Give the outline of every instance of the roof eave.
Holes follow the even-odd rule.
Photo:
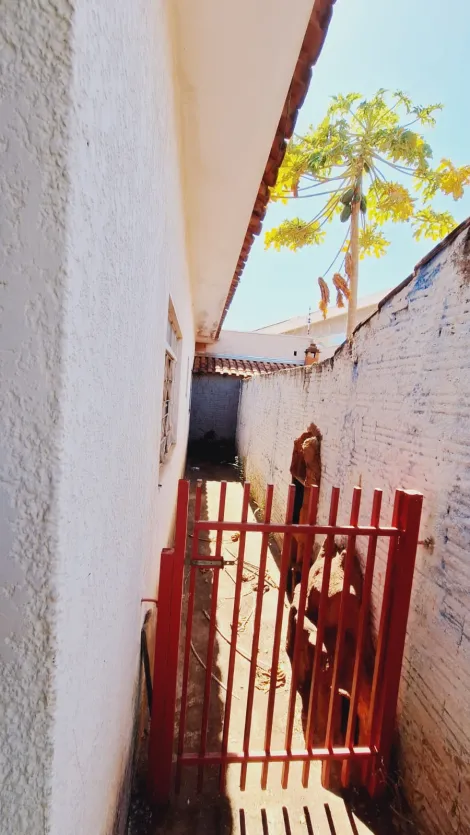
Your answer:
[[[269,189],[275,185],[280,167],[284,158],[288,141],[293,134],[298,114],[307,94],[312,74],[312,70],[321,52],[331,18],[335,0],[315,0],[309,22],[272,146],[259,189],[245,237],[215,337],[217,339],[231,303],[236,291],[255,237],[260,234],[269,199]]]

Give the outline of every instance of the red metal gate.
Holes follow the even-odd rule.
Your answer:
[[[248,521],[250,485],[244,484],[241,521],[225,521],[226,482],[221,482],[218,519],[212,522],[201,518],[202,482],[198,482],[195,494],[194,525],[190,559],[184,648],[180,652],[180,632],[189,499],[189,482],[179,481],[175,546],[162,552],[154,668],[154,685],[149,750],[149,780],[152,797],[158,804],[169,800],[173,779],[178,792],[183,769],[197,767],[197,790],[202,788],[205,766],[220,766],[220,789],[224,789],[228,764],[241,764],[240,786],[244,790],[249,763],[262,763],[261,787],[266,788],[269,763],[283,763],[281,784],[287,788],[290,762],[302,762],[302,784],[307,787],[311,760],[323,761],[323,782],[327,785],[332,762],[341,761],[341,785],[349,785],[352,763],[361,763],[361,781],[373,796],[383,787],[391,751],[423,496],[417,492],[396,490],[391,526],[380,525],[382,491],[374,490],[370,525],[359,524],[361,488],[354,489],[348,524],[337,524],[340,489],[332,488],[328,524],[317,524],[318,487],[310,489],[307,524],[293,524],[294,486],[289,491],[284,524],[271,522],[274,486],[267,486],[264,522]],[[325,535],[325,556],[316,629],[316,647],[323,648],[327,615],[327,603],[335,536],[347,536],[343,589],[341,594],[324,745],[314,747],[316,713],[318,709],[322,651],[315,652],[306,719],[304,748],[292,749],[298,671],[310,562],[303,561],[284,743],[282,750],[272,750],[272,735],[283,613],[293,537],[304,536],[305,553],[311,553],[316,535]],[[238,532],[239,536],[225,702],[220,744],[216,750],[206,750],[215,638],[217,626],[217,602],[220,572],[225,566],[222,541],[224,532]],[[229,749],[229,739],[246,535],[253,532],[262,534],[243,737],[239,750]],[[263,750],[254,750],[250,747],[255,681],[267,555],[270,534],[283,535]],[[200,569],[213,571],[198,752],[188,752],[185,740],[192,629],[197,573]],[[339,693],[341,661],[345,643],[347,598],[357,537],[367,537],[368,543],[363,567],[364,571],[347,725],[342,745],[334,743],[333,724]],[[384,537],[389,543],[383,583],[368,714],[366,744],[356,745],[354,738],[366,631],[369,618],[377,542]],[[178,676],[182,664],[181,703],[177,733],[176,772],[173,778],[176,697]],[[215,531],[215,554],[209,556],[200,554],[200,533]]]

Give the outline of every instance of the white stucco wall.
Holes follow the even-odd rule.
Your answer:
[[[470,579],[470,372],[470,233],[466,229],[453,243],[419,269],[411,283],[398,292],[356,335],[350,352],[346,345],[334,359],[318,366],[280,372],[243,382],[238,425],[238,449],[259,502],[267,482],[275,483],[274,518],[282,518],[286,500],[293,440],[314,420],[323,434],[320,518],[325,518],[331,485],[343,487],[342,508],[349,507],[353,485],[363,483],[362,519],[369,518],[373,488],[384,488],[383,519],[390,520],[394,488],[418,489],[425,497],[420,539],[434,538],[434,550],[420,547],[418,551],[400,697],[400,724],[404,784],[419,826],[428,833],[470,832],[470,653],[469,608]],[[382,549],[379,555],[378,582],[384,566]]]
[[[58,555],[57,494],[60,463],[59,442],[62,322],[66,268],[67,130],[71,70],[69,4],[64,0],[41,4],[3,0],[0,13],[0,393],[0,765],[1,782],[0,829],[6,835],[47,832],[53,717],[52,679],[54,674],[55,646],[53,628],[56,590],[54,581]]]
[[[0,559],[1,664],[0,693],[2,778],[1,831],[7,835],[85,835],[106,835],[112,831],[131,741],[142,612],[140,598],[155,594],[159,553],[171,533],[176,483],[184,463],[188,421],[188,402],[194,335],[181,206],[169,48],[163,0],[77,0],[73,7],[65,0],[25,5],[8,0],[2,5],[0,62],[5,90],[0,121],[2,160],[2,249],[0,355],[2,361]],[[164,350],[169,292],[183,333],[180,372],[178,443],[163,469],[158,463]]]
[[[259,359],[269,359],[292,362],[298,364],[303,364],[305,360],[305,351],[312,341],[310,337],[305,335],[269,334],[259,333],[255,331],[242,331],[222,330],[219,338],[215,343],[205,345],[205,351],[210,355]]]
[[[335,306],[331,306],[325,319],[320,311],[315,310],[311,313],[309,333],[312,339],[327,342],[329,347],[338,337],[336,347],[340,344],[339,338],[345,339],[347,320],[347,308],[339,308]],[[304,315],[295,317],[258,329],[256,333],[266,335],[270,334],[299,335],[307,333],[308,323],[308,316]],[[377,310],[379,302],[388,294],[389,290],[358,298],[356,320],[358,324],[371,316]]]
[[[193,375],[191,399],[191,410],[189,434],[189,441],[201,440],[205,434],[212,431],[220,439],[235,440],[240,390],[242,379],[231,375],[209,374]]]

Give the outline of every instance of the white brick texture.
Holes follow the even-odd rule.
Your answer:
[[[362,521],[369,519],[373,489],[380,486],[384,492],[382,520],[390,521],[394,488],[417,489],[425,494],[420,539],[433,538],[434,548],[420,546],[418,551],[400,695],[399,722],[402,773],[405,790],[419,829],[429,833],[470,832],[470,256],[470,230],[464,229],[453,241],[417,270],[412,280],[392,297],[357,332],[350,347],[346,343],[334,358],[320,365],[280,372],[248,381],[242,385],[237,440],[246,475],[260,504],[267,481],[275,483],[274,517],[279,520],[284,513],[293,440],[314,420],[323,434],[320,518],[325,518],[332,484],[343,488],[339,519],[347,515],[353,485],[363,484]],[[384,572],[384,550],[378,554],[378,585]]]

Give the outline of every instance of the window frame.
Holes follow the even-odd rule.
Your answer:
[[[164,349],[163,383],[162,398],[162,414],[160,428],[160,443],[159,456],[161,466],[166,463],[177,441],[178,406],[179,396],[180,367],[182,335],[171,298],[169,300]]]

